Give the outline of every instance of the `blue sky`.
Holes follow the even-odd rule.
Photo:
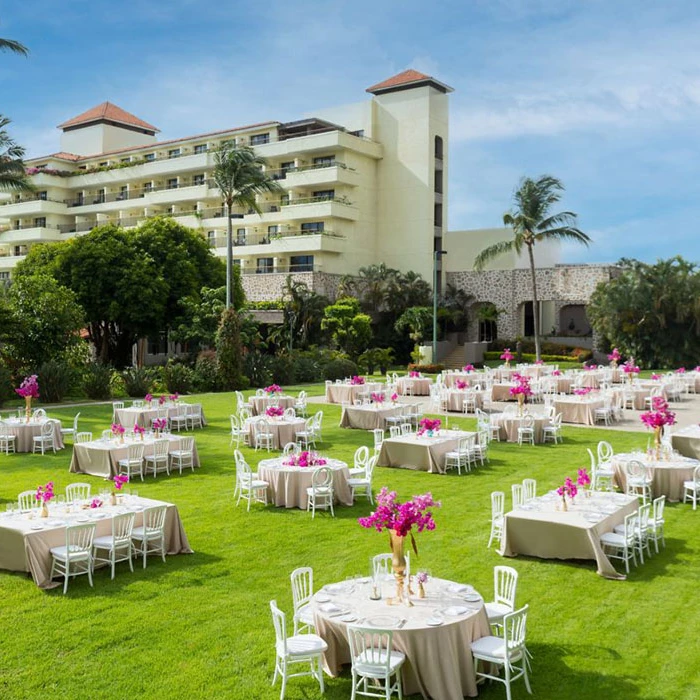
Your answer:
[[[700,41],[700,5],[694,0],[447,0],[429,3],[422,0],[313,0],[251,2],[188,0],[107,2],[103,0],[36,1],[0,4],[0,36],[19,40],[32,50],[29,60],[0,53],[0,112],[13,119],[12,133],[34,156],[58,150],[57,124],[107,99],[161,128],[162,139],[271,119],[296,119],[317,109],[364,100],[366,87],[411,66],[455,87],[451,102],[449,227],[455,229],[499,226],[519,177],[553,173],[568,188],[561,206],[579,213],[579,226],[595,239],[591,248],[566,248],[563,258],[570,262],[613,262],[624,256],[650,261],[677,254],[700,262],[700,186]]]

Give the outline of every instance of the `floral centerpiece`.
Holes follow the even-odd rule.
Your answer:
[[[598,366],[594,363],[589,363],[591,364],[586,364],[584,365],[584,369],[589,371],[593,371],[598,369]]]
[[[618,363],[621,358],[621,355],[617,347],[615,347],[610,354],[607,355],[608,360],[610,361],[610,365],[614,368],[617,367]]]
[[[577,486],[569,476],[565,480],[564,484],[557,489],[557,494],[562,497],[562,506],[564,511],[568,510],[567,500],[566,499],[568,495],[572,502],[578,492]]]
[[[532,396],[533,394],[530,384],[530,377],[516,373],[512,376],[516,383],[515,386],[511,387],[509,390],[510,395],[517,398],[520,413],[522,413],[523,404],[525,403],[527,396]]]
[[[353,376],[352,376],[350,380],[350,384],[354,386],[360,385],[364,385],[365,383],[365,378],[361,376],[355,375]]]
[[[435,432],[439,432],[441,425],[441,419],[422,418],[419,423],[420,427],[417,433],[418,436],[422,436],[427,433],[428,437],[432,437]]]
[[[90,502],[89,506],[92,510],[93,509],[99,508],[103,506],[103,501],[99,498],[93,498]]]
[[[126,474],[118,474],[113,477],[114,488],[119,492],[129,481],[129,476]],[[111,505],[117,505],[117,495],[115,491],[111,495]]]
[[[505,348],[503,353],[500,355],[500,359],[504,361],[506,367],[510,367],[510,362],[514,359],[514,355],[511,352],[509,348]]]
[[[421,372],[415,370],[411,370],[408,374],[409,378],[420,378],[421,376]]]
[[[552,371],[552,375],[558,377],[562,375],[562,374],[561,370],[557,369],[556,369]]]
[[[535,365],[540,366],[544,365],[544,361],[541,359],[537,360],[536,359]]]
[[[157,438],[159,436],[161,431],[165,430],[167,428],[168,422],[166,418],[158,418],[153,420],[152,425],[154,430]]]
[[[277,384],[272,384],[264,388],[264,392],[269,396],[271,396],[282,393],[282,387]]]
[[[386,398],[384,392],[372,392],[370,395],[370,402],[378,404],[383,404]]]
[[[25,408],[26,422],[29,422],[31,415],[31,404],[32,398],[40,398],[37,375],[31,375],[24,378],[19,388],[14,389],[16,393],[25,399]]]
[[[678,374],[683,374],[686,372],[686,368],[684,367],[680,367],[674,371]]]
[[[434,500],[431,493],[418,496],[413,496],[411,500],[401,503],[397,501],[396,491],[388,491],[387,487],[382,487],[377,497],[377,508],[367,517],[358,519],[360,526],[369,529],[376,529],[379,533],[388,529],[390,536],[390,543],[392,554],[392,566],[397,584],[397,598],[388,602],[402,603],[405,599],[410,606],[410,601],[404,597],[404,587],[406,563],[404,548],[405,537],[410,537],[412,547],[416,555],[418,554],[413,531],[435,530],[435,522],[430,508],[442,506],[440,502]]]
[[[314,452],[305,450],[297,454],[290,454],[282,463],[287,466],[307,467],[318,466],[323,466],[327,464],[327,460]]]
[[[474,365],[470,364],[468,364],[462,367],[463,372],[468,373],[472,372],[475,370]]]
[[[54,482],[50,480],[45,486],[39,485],[34,498],[41,504],[41,510],[40,517],[45,518],[49,515],[47,504],[55,497],[54,490]]]
[[[133,432],[135,436],[140,436],[140,440],[144,440],[145,428],[141,426],[137,423],[135,423],[133,428]]]
[[[269,406],[265,412],[268,417],[273,418],[281,418],[284,414],[284,408],[280,406]]]
[[[170,402],[175,403],[179,401],[180,397],[179,393],[177,391],[169,396],[169,398]]]
[[[591,480],[585,468],[579,468],[577,472],[577,479],[576,481],[577,485],[583,489],[591,485]],[[586,491],[587,495],[591,495],[589,491]]]
[[[624,363],[621,367],[622,371],[626,374],[630,383],[632,383],[635,375],[639,374],[640,370],[638,366],[634,365],[633,361],[631,359]]]
[[[666,400],[660,396],[654,396],[651,401],[651,410],[645,412],[640,415],[640,420],[648,427],[654,431],[654,445],[658,459],[664,427],[665,425],[674,425],[676,422],[676,414],[669,410],[669,406]]]
[[[456,388],[460,390],[464,390],[468,388],[468,383],[464,380],[460,379],[456,379],[455,384]]]
[[[163,406],[166,402],[167,400],[165,396],[164,395],[160,395],[158,399],[159,406]]]
[[[573,393],[578,396],[582,397],[587,395],[593,391],[592,387],[578,387],[573,390]]]
[[[661,375],[660,375],[656,373],[652,373],[650,376],[650,379],[654,381],[657,381],[661,379]]]
[[[120,437],[120,442],[124,442],[124,436],[125,430],[124,426],[119,423],[112,423],[110,428],[111,432],[114,437]]]
[[[144,398],[145,403],[149,405],[150,406],[153,400],[153,396],[151,393],[147,393]]]
[[[391,402],[395,404],[398,400],[398,394],[395,392],[393,392],[391,396]]]

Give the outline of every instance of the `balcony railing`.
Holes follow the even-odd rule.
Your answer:
[[[4,201],[0,203],[3,206],[28,202],[39,201],[47,201],[61,204],[65,201],[51,198],[47,196],[41,196],[38,194],[28,194],[26,195],[22,195],[21,198]]]
[[[237,247],[241,246],[264,245],[272,243],[278,240],[303,236],[323,236],[340,239],[345,238],[342,234],[338,234],[328,230],[318,231],[287,230],[276,233],[248,233],[242,236],[233,231],[233,245]],[[217,248],[224,248],[227,244],[227,236],[214,236],[208,239],[210,247]]]
[[[192,187],[200,187],[206,185],[208,188],[215,187],[214,181],[210,179],[199,182],[181,182],[175,185],[170,185],[136,188],[132,188],[124,192],[97,193],[99,192],[85,194],[82,198],[74,198],[63,200],[70,207],[88,206],[107,202],[126,201],[145,197],[148,193],[159,192],[169,190],[180,190]]]
[[[266,170],[266,173],[272,177],[272,179],[277,180],[285,179],[287,174],[294,173],[326,169],[336,167],[346,170],[355,171],[355,168],[348,167],[345,163],[338,161],[333,161],[331,162],[295,167],[271,170]]]
[[[317,272],[321,271],[321,266],[316,264],[310,265],[303,264],[301,265],[279,266],[275,268],[265,267],[242,267],[241,271],[243,275],[257,274],[261,275],[270,274],[285,274],[307,272]]]
[[[22,224],[10,226],[0,227],[0,233],[10,231],[26,230],[39,228],[50,229],[59,229],[60,227],[55,224],[41,224],[31,223],[29,224]]]

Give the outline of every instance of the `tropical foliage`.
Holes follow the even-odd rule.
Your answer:
[[[23,160],[25,153],[25,149],[16,143],[5,127],[11,123],[9,119],[0,115],[0,191],[30,191],[34,189],[26,174]]]
[[[342,350],[354,359],[366,348],[372,338],[371,320],[368,315],[360,311],[360,302],[355,298],[346,296],[338,299],[335,304],[325,307],[321,328],[330,334],[334,346]]]

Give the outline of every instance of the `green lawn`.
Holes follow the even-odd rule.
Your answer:
[[[169,557],[165,564],[155,557],[132,575],[122,563],[112,583],[107,568],[97,571],[93,590],[84,576],[71,581],[68,594],[40,591],[26,575],[0,572],[0,699],[42,698],[278,698],[280,685],[270,688],[273,666],[273,634],[268,603],[274,597],[285,611],[291,612],[290,571],[303,564],[313,566],[317,586],[368,572],[370,556],[387,550],[387,537],[360,528],[355,519],[370,512],[366,500],[337,511],[335,520],[322,513],[313,522],[306,512],[255,505],[249,513],[233,504],[234,470],[228,435],[228,416],[235,404],[232,395],[201,395],[209,426],[195,435],[202,465],[198,472],[137,482],[139,494],[177,503],[194,555]],[[533,655],[532,686],[537,699],[700,698],[697,591],[700,580],[700,514],[678,503],[667,508],[667,548],[621,582],[597,577],[593,561],[584,563],[502,558],[486,547],[489,529],[490,492],[533,476],[541,493],[588,463],[585,446],[606,438],[619,450],[646,445],[645,434],[564,428],[565,445],[528,447],[494,443],[489,465],[469,475],[438,475],[380,468],[375,472],[375,490],[386,484],[405,497],[430,490],[444,505],[436,512],[437,530],[419,536],[420,563],[437,575],[469,583],[491,598],[493,565],[508,563],[520,572],[518,604],[530,603],[528,645]],[[70,481],[70,447],[55,456],[0,455],[0,509],[21,491],[53,479],[60,492]],[[323,453],[350,461],[356,446],[371,443],[371,434],[337,428],[340,408],[325,406]],[[94,406],[81,409],[81,429],[99,433],[110,421],[111,407]],[[319,697],[318,686],[309,678],[290,681],[287,698]],[[340,678],[327,680],[326,697],[334,700],[351,696],[348,672]],[[505,698],[502,685],[484,687],[480,698]],[[49,411],[67,424],[75,410]],[[529,697],[520,681],[514,685],[514,698]],[[471,428],[474,421],[457,419],[449,423]],[[258,461],[251,450],[245,450],[253,467]],[[99,490],[101,480],[87,476]]]

